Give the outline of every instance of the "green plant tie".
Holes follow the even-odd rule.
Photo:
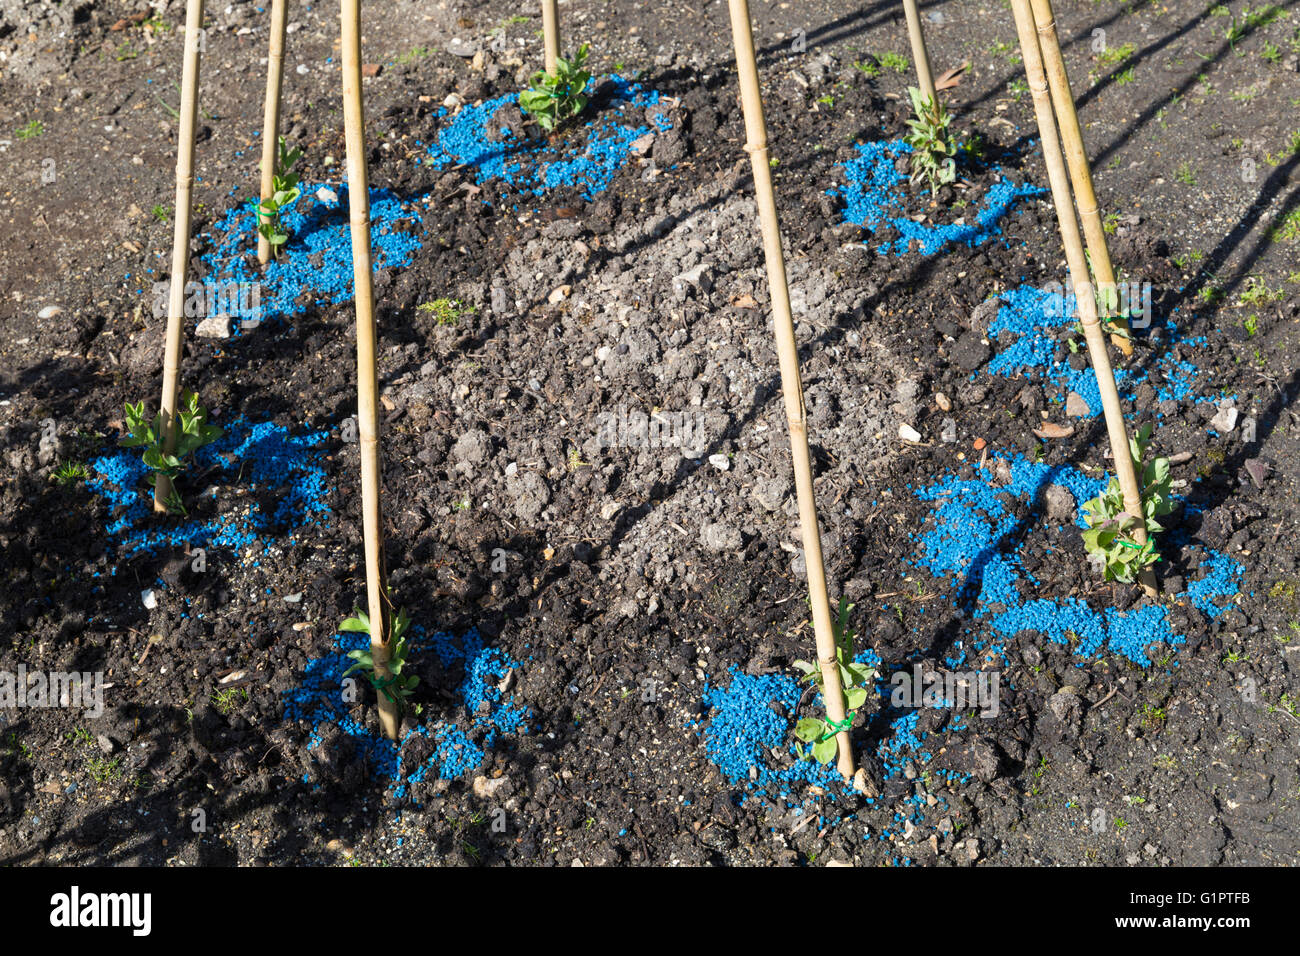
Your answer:
[[[378,679],[371,673],[366,675],[373,687],[378,691],[382,691],[387,698],[391,701],[396,702],[397,698],[387,689],[398,681],[398,676],[390,674],[388,678]]]
[[[846,732],[850,730],[854,714],[850,713],[843,721],[838,722],[832,721],[828,716],[825,720],[825,724],[830,729],[819,739],[824,740],[832,738],[840,732]]]

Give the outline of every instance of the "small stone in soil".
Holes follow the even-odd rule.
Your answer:
[[[1090,407],[1084,398],[1075,392],[1071,391],[1067,397],[1065,411],[1068,416],[1075,417],[1086,417],[1090,415],[1091,411]]]

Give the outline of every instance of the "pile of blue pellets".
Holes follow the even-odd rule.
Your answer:
[[[215,517],[157,520],[152,511],[152,473],[143,463],[139,449],[112,450],[88,462],[93,475],[85,484],[89,490],[105,499],[116,514],[106,530],[118,564],[139,555],[157,555],[174,546],[227,549],[245,558],[251,548],[262,554],[274,538],[310,522],[321,522],[331,510],[324,503],[327,476],[320,459],[327,432],[292,433],[270,422],[252,423],[242,416],[224,424],[224,435],[195,452],[188,474],[210,472],[206,479],[213,495],[231,495],[236,488],[247,489],[247,507],[229,510]],[[194,497],[208,489],[185,487],[186,473],[177,478],[177,486],[194,511]],[[260,492],[272,492],[279,498],[273,509],[265,511],[259,503]],[[117,564],[109,572],[117,574]]]
[[[1011,478],[1004,487],[991,487],[986,472],[969,468],[912,491],[917,499],[935,503],[922,529],[909,536],[916,550],[908,564],[946,582],[947,592],[939,596],[951,616],[964,624],[944,662],[949,669],[981,668],[984,661],[999,660],[1007,667],[1006,642],[1023,631],[1035,632],[1050,642],[1070,646],[1080,666],[1111,653],[1145,667],[1153,666],[1146,649],[1156,641],[1175,651],[1186,637],[1173,632],[1165,606],[1152,604],[1125,612],[1110,608],[1094,609],[1078,598],[1038,598],[1035,579],[1025,570],[1022,551],[1041,544],[1042,524],[1021,530],[998,496],[1006,492],[1036,502],[1051,483],[1066,488],[1079,504],[1096,495],[1104,483],[1071,467],[1033,462],[1019,455],[1003,455]],[[819,829],[855,818],[833,810],[836,799],[850,792],[838,772],[810,761],[794,761],[796,709],[803,688],[790,674],[747,675],[733,666],[725,683],[707,684],[702,697],[710,712],[698,725],[708,758],[748,800],[796,813],[817,812]],[[953,714],[939,732],[919,730],[920,710],[892,707],[889,678],[873,651],[865,650],[854,659],[878,669],[875,685],[884,729],[873,745],[885,782],[899,775],[909,763],[923,773],[938,749],[930,740],[969,729],[963,714]],[[1230,558],[1190,540],[1185,533],[1168,532],[1161,543],[1172,553],[1199,547],[1201,576],[1173,599],[1189,602],[1211,618],[1223,613],[1240,592],[1243,568]],[[908,823],[920,828],[934,809],[915,793],[904,797],[893,828],[873,834],[883,841]],[[969,780],[968,774],[930,770],[931,778],[959,786]],[[1195,516],[1195,505],[1185,504],[1188,516]],[[948,809],[942,798],[937,806],[941,813]]]
[[[998,350],[989,363],[990,373],[1006,377],[1027,376],[1040,379],[1055,389],[1048,397],[1061,404],[1069,392],[1075,392],[1087,403],[1090,418],[1101,414],[1102,406],[1095,374],[1090,367],[1075,370],[1068,362],[1054,360],[1062,331],[1079,323],[1075,297],[1024,285],[1000,294],[1001,307],[987,334]],[[1203,374],[1192,363],[1174,358],[1171,347],[1181,342],[1193,347],[1205,345],[1205,336],[1183,336],[1172,315],[1162,323],[1164,347],[1155,353],[1153,367],[1160,371],[1163,382],[1156,392],[1156,402],[1194,400],[1198,402],[1216,402],[1225,396],[1205,391],[1213,385],[1213,376]],[[1133,402],[1137,387],[1150,377],[1147,369],[1133,366],[1114,368],[1114,375],[1122,400]],[[1083,349],[1081,334],[1076,344]],[[1164,415],[1156,410],[1157,419]]]
[[[925,225],[906,216],[906,175],[895,168],[896,160],[910,153],[912,148],[901,139],[858,144],[859,157],[842,164],[847,180],[845,184],[828,190],[828,194],[842,196],[844,201],[843,221],[863,226],[873,234],[889,227],[901,234],[893,241],[880,243],[875,250],[880,255],[904,255],[915,241],[922,255],[933,255],[949,243],[963,243],[971,248],[981,245],[1002,232],[1000,222],[1021,199],[1043,193],[1042,188],[1029,185],[1017,186],[1003,178],[994,183],[960,223]]]
[[[445,779],[459,778],[483,765],[489,751],[506,736],[527,735],[531,711],[506,697],[498,687],[509,671],[520,666],[500,650],[487,645],[476,628],[457,638],[443,631],[428,636],[419,625],[412,626],[411,649],[413,655],[434,654],[444,669],[462,668],[464,675],[456,690],[478,743],[457,725],[443,720],[418,725],[401,742],[415,735],[429,736],[436,742],[433,754],[417,767],[404,767],[400,745],[364,727],[350,713],[355,704],[344,699],[344,674],[353,664],[347,653],[369,646],[369,635],[353,633],[335,634],[328,654],[308,661],[300,684],[283,695],[285,720],[309,722],[311,729],[309,749],[319,746],[325,725],[335,724],[351,739],[373,777],[390,783],[393,796],[405,796],[408,784],[428,778]],[[358,671],[349,678],[364,688],[365,682]],[[304,774],[304,782],[310,782],[310,774]]]
[[[209,267],[208,282],[261,283],[260,309],[262,321],[285,320],[301,314],[311,305],[341,304],[353,300],[354,287],[347,186],[302,183],[302,194],[281,215],[290,238],[263,271],[255,262],[257,238],[253,209],[246,203],[235,206],[204,235],[213,243],[213,249],[201,258]],[[370,188],[372,269],[408,267],[421,244],[418,232],[419,217],[412,207],[389,190]],[[243,334],[242,324],[234,323],[233,335]],[[255,257],[251,266],[245,256]]]
[[[588,200],[607,189],[616,173],[633,156],[633,144],[647,134],[671,129],[671,122],[661,113],[651,113],[654,127],[647,124],[646,111],[659,103],[659,93],[616,75],[609,76],[612,92],[602,110],[585,123],[577,140],[566,136],[553,141],[516,136],[507,125],[496,130],[500,138],[487,136],[489,123],[502,106],[517,110],[518,93],[505,94],[476,106],[464,105],[440,131],[434,143],[427,147],[425,163],[439,169],[463,165],[474,168],[478,184],[497,180],[524,195],[539,197],[560,186],[580,188]],[[598,85],[595,77],[588,84],[589,93]]]

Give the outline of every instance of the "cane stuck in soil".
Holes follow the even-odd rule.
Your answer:
[[[730,0],[730,13],[747,137],[745,148],[750,155],[762,232],[765,258],[791,448],[810,598],[828,723],[832,726],[838,751],[837,766],[846,779],[854,776],[855,768],[848,730],[845,696],[840,674],[835,627],[828,597],[808,443],[806,412],[769,157],[769,151],[747,0]]]
[[[342,79],[356,322],[358,430],[361,465],[363,527],[369,632],[380,719],[385,737],[396,740],[401,711],[396,700],[377,686],[394,678],[387,667],[393,648],[384,546],[381,494],[382,466],[379,438],[376,332],[370,237],[370,219],[360,49],[360,0],[341,0],[342,46]]]
[[[176,451],[178,440],[177,406],[180,395],[180,365],[184,345],[186,282],[188,270],[194,176],[194,154],[204,0],[188,0],[185,33],[183,70],[177,146],[176,188],[170,293],[165,343],[161,405],[163,452],[169,455]],[[165,514],[174,493],[172,478],[160,469],[155,478],[154,511]]]
[[[1101,399],[1117,477],[1128,513],[1139,517],[1132,531],[1134,542],[1139,548],[1145,545],[1148,537],[1145,524],[1140,518],[1144,512],[1120,400],[1100,323],[1079,229],[1043,66],[1043,60],[1028,0],[1012,0],[1028,83],[1032,94],[1044,157],[1074,293]],[[1141,574],[1142,589],[1151,597],[1157,593],[1154,573],[1147,567]]]
[[[274,198],[275,191],[275,179],[279,155],[278,151],[287,6],[288,0],[272,0],[266,91],[265,96],[260,185],[260,200],[263,205]],[[264,266],[269,260],[273,251],[270,238],[259,229],[258,244],[258,259]],[[261,220],[260,208],[257,216]]]
[[[1110,340],[1127,356],[1133,355],[1127,317],[1118,313],[1118,300],[1114,272],[1099,210],[1079,120],[1056,30],[1054,15],[1050,0],[1031,0],[1031,7],[1048,82],[1083,229],[1087,244],[1088,258],[1096,276],[1096,298],[1101,316],[1107,326],[1115,329]]]

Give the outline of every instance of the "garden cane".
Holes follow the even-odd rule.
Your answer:
[[[1097,278],[1099,310],[1110,327],[1121,329],[1111,333],[1111,340],[1127,357],[1133,354],[1133,346],[1128,336],[1128,318],[1118,314],[1115,278],[1096,198],[1090,166],[1084,146],[1082,131],[1059,42],[1050,0],[1031,0],[1031,6],[1053,103],[1091,264]]]
[[[1127,512],[1139,517],[1133,533],[1136,544],[1143,545],[1147,539],[1141,498],[1122,410],[1098,315],[1070,190],[1068,177],[1054,119],[1036,31],[1028,0],[1012,0],[1013,7],[1027,79],[1032,94],[1047,172],[1065,251],[1070,279],[1100,394],[1117,477]],[[1141,582],[1146,594],[1153,596],[1157,593],[1153,574],[1149,568],[1142,573]]]
[[[188,269],[194,175],[194,153],[204,0],[188,0],[184,43],[183,68],[177,151],[175,213],[168,315],[165,341],[161,409],[165,454],[175,453],[178,440],[177,404],[180,391],[180,366],[184,343],[185,319],[185,288]],[[167,503],[174,493],[171,477],[160,470],[155,478],[154,511],[164,513],[168,510]]]
[[[917,0],[903,0],[910,43],[918,77],[918,86],[924,99],[936,103],[936,92],[920,19]]]
[[[387,667],[392,651],[384,553],[381,496],[382,473],[379,442],[376,337],[370,239],[370,219],[362,89],[360,42],[360,0],[341,0],[342,38],[342,80],[356,323],[357,353],[358,434],[361,465],[363,528],[368,610],[375,679],[383,681],[392,677]],[[381,726],[386,737],[397,739],[400,718],[398,703],[380,690],[377,694]]]
[[[542,0],[543,27],[544,37],[544,66],[547,73],[554,76],[556,72],[560,46],[557,0]]]
[[[274,195],[274,179],[278,154],[284,47],[286,28],[287,0],[272,0],[266,93],[265,98],[261,171],[260,200],[265,201]],[[269,241],[259,230],[258,245],[258,260],[264,266],[269,260],[273,249]]]
[[[839,673],[836,642],[825,577],[807,435],[806,414],[777,212],[768,155],[767,138],[747,0],[729,0],[731,21],[747,138],[745,148],[750,155],[762,229],[766,266],[790,438],[811,607],[827,715],[832,726],[844,727],[846,714],[845,699]],[[836,733],[838,769],[847,779],[854,776],[854,762],[847,728]]]

